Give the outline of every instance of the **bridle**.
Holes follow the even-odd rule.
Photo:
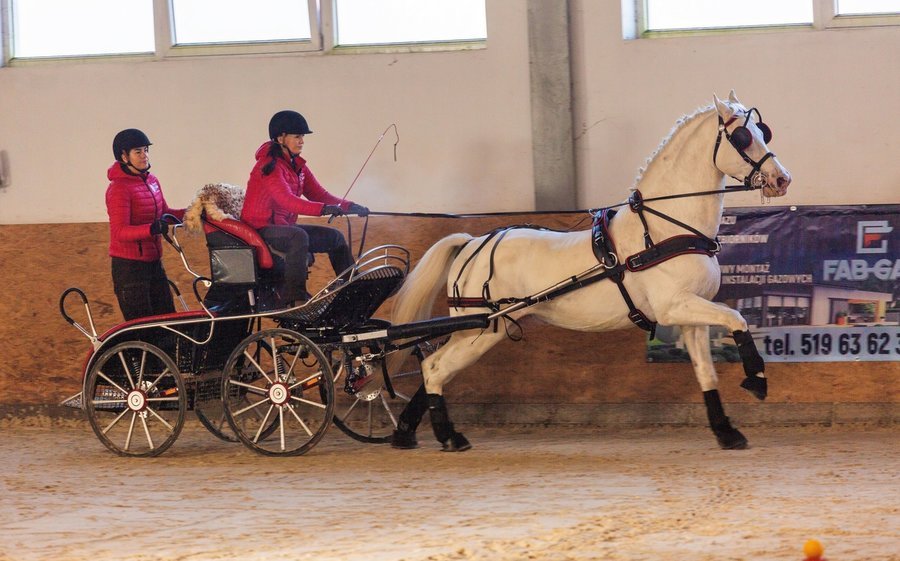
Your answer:
[[[746,163],[753,167],[743,179],[727,174],[742,185],[727,185],[722,189],[674,194],[643,198],[638,194],[639,206],[670,221],[675,221],[667,216],[643,206],[642,203],[709,195],[718,195],[724,193],[759,190],[765,187],[765,179],[761,171],[762,166],[766,160],[776,156],[770,150],[758,161],[753,160],[746,152],[753,140],[752,134],[747,126],[754,111],[760,119],[756,124],[762,133],[764,142],[768,144],[772,138],[771,129],[763,122],[758,109],[754,107],[746,111],[744,124],[737,127],[730,134],[727,127],[738,119],[738,115],[734,115],[726,122],[718,114],[718,133],[714,147],[713,158],[714,166],[725,174],[717,165],[716,161],[723,134]],[[604,208],[613,209],[629,205],[635,211],[634,194],[625,202]],[[603,209],[590,209],[592,215]],[[680,226],[685,227],[683,223],[675,222]]]
[[[723,134],[745,162],[751,166],[751,170],[742,180],[732,175],[726,174],[734,179],[742,182],[747,188],[759,189],[765,186],[765,179],[761,171],[761,167],[766,160],[776,155],[769,151],[758,161],[753,160],[746,152],[753,140],[752,134],[747,127],[754,111],[759,119],[757,126],[763,134],[764,141],[767,145],[772,139],[771,129],[763,122],[758,109],[754,107],[746,111],[744,124],[737,127],[729,134],[728,127],[739,117],[735,114],[726,122],[718,114],[718,131],[713,154],[713,164],[721,171],[717,163],[717,156]]]

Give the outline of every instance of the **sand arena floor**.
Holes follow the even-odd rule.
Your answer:
[[[345,560],[350,561],[549,560],[801,560],[804,540],[819,538],[830,561],[900,560],[900,427],[746,428],[753,448],[743,451],[719,451],[710,432],[701,428],[612,429],[544,427],[463,428],[475,448],[463,454],[440,453],[429,432],[420,434],[421,448],[409,452],[355,442],[333,428],[310,454],[292,458],[263,457],[235,444],[218,441],[192,420],[173,447],[157,459],[125,459],[108,453],[84,422],[36,419],[0,424],[0,560]]]

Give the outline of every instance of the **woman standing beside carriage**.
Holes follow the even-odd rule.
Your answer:
[[[321,216],[348,213],[363,216],[369,214],[366,207],[332,195],[318,182],[301,155],[305,135],[312,133],[305,118],[293,110],[278,111],[270,120],[268,128],[269,139],[256,150],[256,163],[250,174],[240,220],[255,228],[270,247],[284,254],[285,264],[285,285],[280,299],[288,304],[309,299],[306,284],[308,269],[308,253],[327,253],[335,273],[339,275],[354,263],[349,246],[340,231],[330,227],[296,223],[298,215]]]
[[[110,240],[109,251],[114,289],[122,314],[126,320],[158,314],[173,313],[175,309],[166,274],[161,261],[162,247],[160,236],[168,231],[168,225],[162,218],[165,213],[181,219],[185,209],[171,209],[166,202],[158,179],[150,173],[149,150],[151,143],[146,134],[137,129],[125,129],[114,136],[112,148],[116,162],[109,167],[107,174],[110,183],[106,192],[106,203],[110,224]]]

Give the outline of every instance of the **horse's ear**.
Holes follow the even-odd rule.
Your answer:
[[[721,101],[715,93],[714,96],[714,102],[716,109],[718,113],[722,119],[727,121],[733,115],[733,111],[726,102]]]

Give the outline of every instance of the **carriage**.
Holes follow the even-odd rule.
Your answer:
[[[384,354],[409,346],[420,361],[425,338],[414,338],[405,345],[390,343],[386,329],[395,340],[408,332],[440,336],[442,326],[394,330],[389,322],[371,316],[401,285],[409,269],[409,251],[397,245],[382,245],[362,253],[351,268],[325,286],[302,305],[284,309],[277,300],[281,261],[253,229],[233,218],[218,220],[203,216],[203,226],[210,257],[210,278],[193,271],[177,238],[184,225],[176,223],[166,240],[179,252],[186,268],[194,275],[193,292],[201,309],[190,310],[174,283],[172,287],[184,311],[126,321],[98,335],[85,292],[69,287],[60,298],[60,314],[91,341],[92,347],[84,363],[82,391],[63,403],[83,410],[98,439],[111,451],[124,456],[158,456],[178,438],[190,409],[206,429],[221,440],[238,441],[260,453],[270,455],[300,455],[314,447],[332,423],[353,439],[369,443],[388,442],[397,423],[397,415],[422,383],[418,368],[391,373],[385,367]],[[88,324],[80,324],[67,312],[67,300],[77,298],[82,303]]]
[[[746,373],[740,386],[762,400],[767,394],[765,367],[746,322],[735,310],[710,301],[719,287],[717,232],[726,192],[759,191],[763,197],[785,196],[792,177],[767,147],[773,135],[756,108],[745,108],[731,91],[730,96],[681,119],[648,162],[626,202],[596,211],[592,230],[558,233],[532,227],[499,229],[479,237],[456,233],[436,242],[409,273],[409,252],[395,244],[375,247],[303,305],[283,310],[277,300],[278,260],[253,229],[234,219],[206,217],[203,227],[210,252],[210,279],[193,273],[176,238],[170,240],[195,278],[193,289],[202,309],[126,322],[97,336],[84,292],[73,288],[61,295],[62,316],[90,339],[94,348],[85,361],[83,391],[68,402],[85,410],[94,432],[109,449],[121,455],[150,456],[163,452],[179,436],[187,409],[193,409],[203,425],[219,438],[240,441],[257,452],[273,455],[300,455],[318,443],[331,423],[362,442],[390,442],[396,448],[416,447],[416,428],[427,410],[436,438],[447,452],[470,449],[469,441],[453,428],[442,393],[444,384],[506,336],[498,321],[515,322],[529,314],[558,327],[588,331],[620,329],[632,324],[652,332],[657,323],[680,326],[701,388],[710,426],[721,449],[747,448],[747,440],[724,413],[709,345],[709,325],[722,325],[731,331]],[[75,322],[64,308],[70,294],[81,296],[91,330]],[[428,319],[440,287],[446,287],[450,316]],[[396,291],[392,323],[371,316]],[[450,334],[446,344],[425,359],[422,348],[431,340]],[[419,359],[420,369],[405,370],[401,365],[409,353]],[[741,181],[740,185],[724,185],[726,175]],[[197,286],[210,286],[202,298]]]

